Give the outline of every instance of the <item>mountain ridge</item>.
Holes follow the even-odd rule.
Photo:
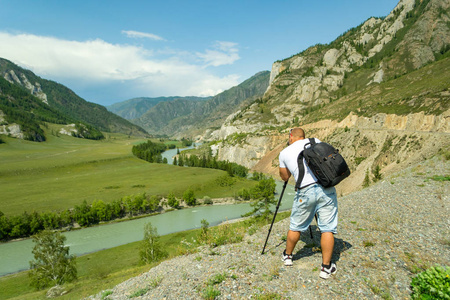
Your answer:
[[[327,45],[315,45],[286,59],[274,62],[270,79],[270,85],[263,97],[236,112],[216,131],[205,131],[204,140],[215,141],[213,148],[219,159],[232,161],[250,168],[278,176],[278,154],[285,144],[289,128],[299,126],[307,128],[308,137],[314,136],[337,145],[351,165],[352,175],[338,186],[339,192],[345,194],[360,188],[365,174],[379,165],[382,171],[388,173],[434,155],[441,149],[449,149],[449,140],[441,136],[449,136],[450,83],[450,26],[449,1],[436,0],[422,1],[402,0],[386,18],[370,18],[358,26],[349,30]],[[419,128],[424,128],[416,135],[411,133]]]
[[[139,97],[120,102],[107,106],[106,107],[108,110],[128,120],[131,120],[139,118],[150,109],[156,105],[161,102],[168,102],[181,99],[182,100],[192,100],[196,101],[207,100],[212,97],[198,97],[192,96],[190,97],[170,96],[168,97],[154,97],[156,98],[148,97]]]
[[[91,126],[93,130],[100,130],[108,132],[116,132],[141,136],[148,136],[145,130],[118,116],[110,112],[103,106],[84,100],[67,87],[50,80],[43,79],[32,72],[22,68],[11,62],[0,57],[0,71],[1,79],[27,92],[32,96],[28,100],[37,104],[43,103],[63,116],[71,122],[82,122],[84,127]],[[3,93],[3,104],[6,105],[15,97]]]
[[[140,118],[131,120],[136,124],[144,128],[149,132],[155,134],[165,134],[176,138],[187,137],[192,138],[202,133],[205,128],[217,127],[221,125],[226,118],[240,106],[253,99],[262,96],[266,90],[268,85],[270,72],[266,71],[261,71],[240,84],[204,101],[186,101],[182,99],[176,99],[172,101],[160,102],[145,113]],[[179,106],[174,105],[179,104]]]

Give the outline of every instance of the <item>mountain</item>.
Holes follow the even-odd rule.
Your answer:
[[[203,132],[207,129],[221,126],[221,125],[229,115],[235,112],[241,106],[262,96],[268,87],[270,72],[264,71],[256,74],[242,83],[223,92],[207,100],[200,100],[180,98],[169,101],[160,102],[145,113],[140,117],[131,121],[153,134],[164,134],[175,137],[193,137]]]
[[[108,110],[128,120],[136,119],[141,117],[145,113],[160,102],[168,102],[176,100],[201,101],[207,100],[211,97],[179,97],[175,96],[173,97],[156,97],[158,98],[143,97],[135,98],[121,102],[117,103],[111,105],[106,107]]]
[[[345,193],[360,187],[366,173],[380,165],[382,172],[391,172],[434,155],[439,151],[447,153],[450,145],[449,133],[450,99],[450,2],[442,0],[401,0],[392,12],[384,18],[370,18],[360,25],[347,31],[327,45],[318,44],[288,58],[274,62],[272,68],[269,86],[263,97],[245,106],[228,118],[221,128],[211,132],[205,130],[204,139],[222,141],[213,145],[213,152],[218,154],[218,159],[236,162],[256,170],[277,175],[278,153],[286,144],[288,130],[296,125],[307,129],[307,136],[314,136],[337,146],[350,163],[352,175],[338,186]]]
[[[8,106],[8,114],[4,110],[3,114],[10,118],[15,114],[27,115],[26,119],[33,119],[37,122],[74,123],[83,123],[84,128],[90,127],[93,130],[97,130],[143,136],[147,135],[145,130],[110,112],[104,107],[100,105],[86,101],[77,95],[68,88],[53,81],[43,79],[37,76],[32,72],[22,68],[5,59],[0,58],[0,81],[2,89],[0,93],[1,105],[3,105],[3,110]],[[31,125],[29,121],[26,126]],[[24,120],[25,116],[20,118]],[[23,128],[25,124],[21,124]],[[33,107],[32,111],[29,110]]]

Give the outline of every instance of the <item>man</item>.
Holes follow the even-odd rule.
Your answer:
[[[282,258],[286,266],[292,266],[292,253],[300,237],[301,232],[306,231],[317,213],[318,219],[318,226],[321,232],[322,266],[319,276],[324,279],[329,278],[332,274],[336,273],[336,265],[331,260],[334,247],[334,234],[337,233],[338,209],[336,192],[334,187],[326,188],[317,183],[317,179],[303,160],[305,170],[303,179],[295,195],[290,220],[290,226],[287,237],[286,248],[283,253]],[[289,139],[289,146],[282,151],[279,156],[279,174],[283,181],[288,181],[292,174],[297,182],[299,174],[297,159],[299,154],[309,142],[309,139],[305,139],[305,134],[303,129],[299,128],[295,128],[290,130]],[[315,139],[316,143],[320,143],[320,140]]]

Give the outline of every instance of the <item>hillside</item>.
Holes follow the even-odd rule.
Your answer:
[[[399,170],[433,155],[441,149],[448,149],[450,145],[449,109],[450,103],[450,29],[448,25],[450,18],[450,2],[441,0],[402,0],[386,18],[371,18],[362,24],[349,30],[328,45],[315,45],[286,59],[275,62],[272,67],[269,87],[263,97],[242,108],[228,118],[221,128],[214,131],[205,131],[203,136],[206,140],[217,141],[212,148],[220,159],[233,161],[251,168],[278,176],[278,154],[285,145],[288,130],[297,125],[305,128],[309,137],[314,136],[337,146],[351,164],[352,175],[339,186],[340,192],[345,194],[360,188],[366,172],[370,172],[378,165],[385,174]]]
[[[263,95],[268,86],[270,72],[266,71],[257,74],[240,84],[205,101],[201,100],[176,99],[159,103],[146,112],[138,118],[131,121],[145,129],[150,133],[157,134],[165,134],[174,137],[193,137],[210,128],[216,128],[220,127],[227,117],[236,111],[241,106]]]
[[[80,122],[91,128],[102,131],[129,134],[140,136],[144,136],[148,134],[143,129],[112,113],[107,111],[105,107],[94,103],[88,102],[81,98],[68,88],[53,81],[42,79],[30,71],[22,68],[5,59],[0,58],[0,72],[3,89],[1,93],[3,99],[2,104],[7,105],[13,101],[18,102],[25,97],[27,102],[34,107],[40,107],[47,106],[46,110],[50,110],[55,114],[60,115],[59,119],[52,119],[57,123],[63,123],[67,124]],[[34,119],[39,122],[48,121],[36,111],[34,111]],[[19,109],[14,111],[10,110],[10,114],[22,114],[24,109],[23,105]],[[17,97],[19,93],[17,88],[27,92]],[[14,95],[9,94],[11,91]],[[15,88],[11,87],[12,84]]]
[[[217,299],[409,299],[411,292],[411,279],[427,268],[437,265],[450,266],[449,233],[448,226],[442,226],[448,218],[450,188],[448,182],[429,179],[441,174],[448,174],[450,167],[449,161],[438,156],[419,164],[414,165],[368,188],[339,199],[339,219],[338,232],[332,260],[336,262],[337,272],[332,278],[325,280],[319,278],[321,258],[319,247],[320,235],[315,224],[311,227],[314,231],[313,239],[308,234],[303,234],[294,251],[294,266],[284,267],[281,257],[289,224],[289,217],[273,225],[264,256],[261,252],[268,233],[268,225],[245,237],[242,242],[211,248],[206,246],[193,253],[189,253],[163,262],[141,274],[86,299],[112,299],[127,299],[139,295],[139,299],[214,299],[204,297],[214,291]],[[282,201],[292,201],[292,195],[285,195]]]
[[[207,100],[211,97],[159,97],[155,98],[145,97],[140,97],[127,100],[122,102],[116,103],[106,107],[108,110],[128,120],[136,119],[139,118],[151,108],[161,102],[168,102],[176,100],[187,100],[198,101]]]

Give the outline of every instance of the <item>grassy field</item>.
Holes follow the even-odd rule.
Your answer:
[[[179,197],[189,187],[193,188],[198,199],[207,196],[212,198],[232,196],[241,188],[252,186],[256,182],[245,180],[237,180],[233,186],[224,187],[217,184],[217,179],[227,174],[219,170],[181,167],[161,164],[152,164],[136,158],[131,154],[132,145],[145,141],[144,140],[116,134],[104,134],[108,139],[101,141],[86,140],[63,135],[57,136],[51,134],[52,126],[47,130],[47,141],[43,143],[32,142],[1,136],[6,143],[0,145],[0,177],[1,203],[0,210],[6,215],[17,215],[25,211],[29,212],[58,211],[80,205],[85,199],[89,204],[96,200],[111,202],[127,196],[145,192],[149,195],[166,195],[172,191]]]
[[[77,259],[78,280],[72,283],[66,284],[63,287],[69,292],[57,299],[80,299],[97,293],[103,290],[109,289],[122,282],[132,277],[148,271],[149,269],[158,264],[142,265],[139,261],[139,248],[140,242],[136,242],[125,245],[100,251],[79,257]],[[47,299],[45,295],[47,290],[35,291],[30,285],[30,281],[27,270],[16,274],[0,277],[0,300],[9,299]],[[195,229],[161,236],[161,242],[169,253],[169,259],[189,252],[195,252],[197,245],[193,244],[192,248],[187,248],[186,244],[180,244],[182,240],[190,241],[197,239],[200,229]],[[251,227],[257,227],[262,226],[266,223],[254,223],[253,220],[247,220],[226,225],[225,230],[221,230],[213,231],[219,227],[211,228],[212,232],[227,232],[234,236],[236,232],[246,231]],[[277,221],[288,217],[291,212],[282,212],[277,214]]]

